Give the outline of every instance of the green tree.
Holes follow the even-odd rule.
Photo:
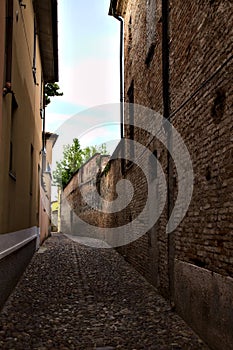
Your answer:
[[[59,186],[65,187],[76,171],[88,160],[95,154],[98,153],[103,154],[107,154],[106,143],[99,146],[89,146],[83,149],[81,148],[79,140],[76,137],[73,141],[72,145],[65,145],[63,151],[63,158],[60,162],[56,162],[56,168],[53,174],[54,183]]]
[[[63,92],[59,92],[60,88],[58,84],[56,83],[46,83],[44,87],[45,99],[45,106],[47,106],[51,101],[50,97],[59,96],[63,96]]]
[[[99,146],[89,146],[83,149],[83,164],[93,156],[94,154],[99,153],[106,156],[107,152],[106,144],[102,144]]]

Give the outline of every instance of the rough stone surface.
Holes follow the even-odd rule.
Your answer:
[[[193,332],[171,309],[169,305],[144,278],[139,275],[114,249],[93,249],[77,243],[62,235],[53,234],[52,238],[46,241],[44,250],[36,254],[17,287],[5,306],[0,316],[0,348],[12,350],[45,350],[49,349],[58,350],[125,349],[140,349],[207,350],[208,348]]]

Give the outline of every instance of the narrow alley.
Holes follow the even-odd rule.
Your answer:
[[[107,350],[120,349],[124,350],[143,349],[171,349],[176,350],[181,349],[204,350],[208,348],[178,316],[171,309],[169,305],[162,297],[158,295],[155,289],[148,283],[113,249],[94,249],[80,244],[61,234],[53,234],[34,256],[31,262],[18,285],[6,304],[0,316],[0,349],[19,350],[35,349],[40,350],[52,349],[57,350],[85,350],[98,349]]]

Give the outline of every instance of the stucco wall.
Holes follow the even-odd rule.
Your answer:
[[[0,233],[10,232],[34,226],[39,224],[39,174],[38,167],[41,161],[40,154],[42,146],[41,138],[42,122],[40,114],[41,84],[41,79],[42,71],[40,57],[40,51],[37,37],[36,67],[37,75],[37,85],[34,81],[32,71],[33,60],[34,24],[34,11],[32,1],[27,1],[27,9],[21,8],[18,1],[13,1],[13,29],[12,52],[12,67],[11,86],[12,92],[3,97],[3,103],[1,113],[2,121],[1,138],[4,145],[4,152],[1,152],[2,169],[0,206],[1,210]],[[9,176],[10,150],[10,141],[11,137],[13,141],[13,148],[14,176]],[[12,103],[13,95],[18,105],[12,113]],[[5,27],[5,18],[3,24]]]
[[[2,0],[0,4],[0,80],[1,84],[0,105],[0,227],[0,243],[7,242],[10,246],[2,259],[2,244],[0,251],[0,278],[1,282],[0,307],[16,284],[38,245],[39,216],[45,214],[41,206],[40,185],[41,155],[42,143],[42,122],[40,110],[42,106],[43,86],[42,67],[40,49],[44,47],[39,42],[38,32],[34,31],[35,10],[38,4],[31,0],[25,0],[25,6],[20,6],[21,2],[17,0]],[[32,241],[25,240],[22,233],[36,234]],[[50,25],[50,13],[46,19],[44,26]],[[47,52],[52,63],[54,52]],[[46,215],[42,226],[50,221]],[[52,30],[49,40],[54,35]],[[13,234],[15,240],[11,240]],[[42,229],[42,240],[44,238]],[[56,43],[56,36],[53,43]],[[56,7],[56,2],[52,5]],[[12,55],[10,49],[12,45]]]

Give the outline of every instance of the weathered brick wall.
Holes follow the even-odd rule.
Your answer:
[[[171,114],[181,107],[180,111],[173,115],[172,122],[183,138],[189,150],[193,162],[195,177],[193,198],[186,217],[175,233],[175,257],[226,275],[233,275],[232,247],[232,220],[233,200],[232,193],[228,189],[232,188],[232,88],[231,84],[232,68],[232,60],[217,72],[232,53],[232,3],[228,1],[179,1],[175,0],[170,2],[170,76]],[[124,18],[125,26],[125,101],[147,106],[161,113],[163,112],[162,86],[162,20],[161,1],[144,2],[129,0]],[[156,284],[166,295],[169,287],[168,262],[168,238],[165,232],[168,215],[166,206],[154,231],[158,253],[156,257],[158,270],[151,271],[150,239],[145,237],[121,250],[128,260],[150,280],[157,280]],[[166,173],[167,161],[167,151],[155,142],[151,150],[157,149],[158,158]],[[146,144],[148,140],[146,134],[134,129],[134,139]],[[126,178],[132,179],[136,173],[132,167],[125,174]],[[125,136],[131,138],[130,129],[126,127]],[[177,194],[177,186],[174,190],[174,202]],[[183,107],[181,106],[187,99],[191,99]],[[192,97],[197,89],[201,90]],[[140,193],[136,201],[140,202]],[[201,86],[207,79],[209,82]],[[138,206],[133,205],[133,210]]]
[[[170,50],[171,113],[175,111],[200,88],[199,92],[185,104],[183,108],[174,115],[172,119],[173,124],[181,134],[189,150],[193,164],[195,179],[193,199],[186,217],[176,232],[176,254],[179,259],[187,261],[225,275],[233,276],[232,241],[232,223],[233,197],[231,191],[233,182],[232,151],[233,146],[232,141],[232,59],[227,65],[223,66],[232,53],[233,46],[232,41],[232,2],[219,1],[201,1],[191,2],[171,1],[170,26],[171,45]],[[210,80],[204,87],[200,85],[207,80]]]
[[[92,225],[98,225],[100,221],[98,215],[99,212],[93,209],[86,201],[84,196],[88,196],[87,197],[93,205],[98,204],[98,200],[96,201],[93,191],[96,188],[92,185],[95,184],[98,178],[98,174],[103,170],[107,163],[109,156],[101,156],[100,154],[96,154],[77,171],[64,189],[62,193],[61,204],[61,232],[80,234],[81,235],[85,235],[82,225],[77,225],[77,219],[80,218],[85,221]]]
[[[150,1],[147,8],[147,2],[137,1],[129,1],[124,19],[125,25],[125,101],[148,107],[162,114],[163,110],[162,87],[162,11],[160,1]],[[149,234],[142,237],[137,241],[122,249],[127,258],[145,277],[156,285],[164,295],[168,295],[169,284],[168,277],[168,238],[165,232],[167,221],[167,205],[164,210],[156,226]],[[152,152],[156,149],[158,159],[163,168],[166,174],[166,165],[167,157],[166,150],[156,141],[149,146]],[[148,137],[146,133],[141,130],[134,129],[134,139],[140,142],[146,146],[148,145]],[[126,174],[126,178],[136,174],[133,167]],[[125,136],[130,138],[130,131],[126,126]],[[133,100],[131,94],[132,80],[134,93]],[[140,191],[138,187],[139,193],[140,197]]]
[[[119,252],[141,273],[160,290],[163,295],[170,297],[180,314],[215,350],[232,348],[232,326],[233,228],[232,218],[233,208],[233,197],[232,192],[233,178],[232,99],[233,6],[232,1],[225,0],[193,1],[170,0],[169,5],[169,65],[170,101],[170,109],[171,121],[182,137],[190,153],[194,172],[194,186],[192,200],[185,218],[172,235],[166,235],[165,230],[168,219],[169,207],[167,203],[156,225],[150,232],[131,244],[118,248]],[[124,15],[125,29],[125,101],[146,106],[162,114],[164,106],[163,93],[164,77],[162,73],[162,1],[129,1]],[[132,219],[143,207],[142,194],[146,197],[145,178],[141,177],[136,167],[132,166],[123,170],[123,176],[135,184],[136,192],[132,202],[124,214],[115,218],[119,225],[124,218]],[[157,151],[157,157],[165,173],[168,172],[167,150],[156,140],[149,145],[151,152]],[[147,146],[150,139],[145,132],[136,128],[125,126],[125,137],[138,141]],[[173,176],[169,176],[169,200],[175,203],[179,187],[179,181],[173,163]],[[125,120],[133,122],[132,111],[126,109]],[[119,177],[112,182],[114,186],[121,177],[118,171]],[[110,172],[107,176],[114,178],[114,174]]]

